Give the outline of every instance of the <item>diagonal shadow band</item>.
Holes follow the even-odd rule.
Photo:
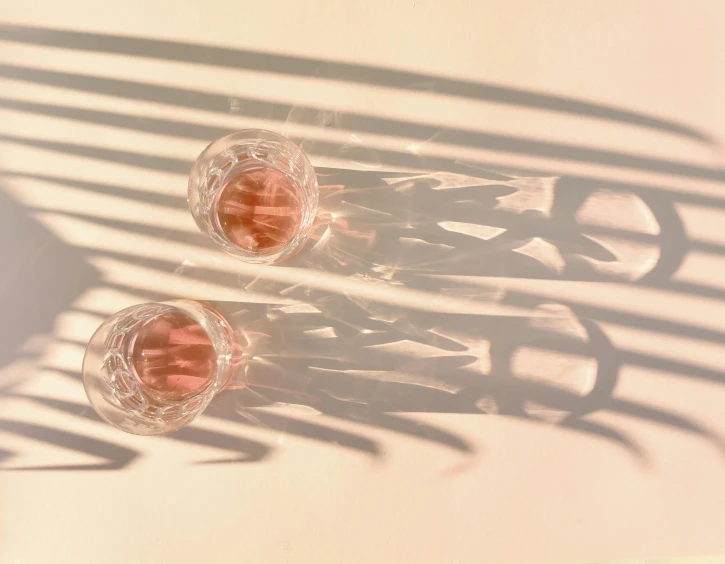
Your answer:
[[[656,217],[662,228],[657,240],[652,239],[660,247],[661,255],[656,265],[645,278],[646,283],[660,285],[665,280],[669,280],[672,272],[677,271],[689,247],[722,253],[723,249],[717,246],[696,243],[692,245],[688,243],[680,220],[673,206],[678,194],[663,193],[635,186],[569,177],[561,181],[556,196],[559,202],[566,186],[566,197],[580,197],[588,191],[604,188],[632,190],[635,195],[639,193]],[[188,170],[190,163],[184,160],[95,147],[85,145],[42,140],[5,135],[0,138],[7,141],[33,147],[69,154],[81,155],[96,159],[182,174]],[[330,181],[337,181],[352,185],[361,181],[357,177],[369,176],[369,180],[363,180],[363,186],[370,186],[370,180],[380,182],[386,173],[345,171],[340,172],[319,170]],[[433,221],[431,205],[442,198],[446,191],[432,190],[435,186],[428,186],[423,181],[419,194],[423,196],[421,212],[426,221]],[[515,271],[499,272],[490,269],[497,263],[490,262],[479,274],[498,275],[516,275]],[[520,232],[520,237],[524,240],[534,235],[529,228],[536,223],[536,218],[526,217],[526,225],[529,233]],[[504,217],[499,213],[492,216],[490,206],[477,221],[488,219],[499,221]],[[565,276],[571,279],[590,279],[584,272],[571,271]],[[546,277],[544,272],[537,273],[532,269],[524,267],[525,276]],[[716,289],[703,287],[701,292],[720,297],[721,292]],[[479,241],[472,250],[485,251],[487,243]],[[511,214],[501,226],[511,227],[510,221],[517,218]],[[459,237],[458,241],[468,245],[473,244],[472,239]],[[588,238],[582,238],[578,245],[588,245],[593,250]],[[689,200],[703,204],[711,199],[693,198]],[[625,234],[612,232],[611,234],[620,237]],[[586,267],[587,263],[580,263],[577,268]],[[688,287],[688,283],[677,283],[683,287]],[[451,191],[452,196],[457,196],[459,192]],[[410,205],[409,199],[400,203]],[[695,288],[699,294],[700,287],[689,285]],[[446,237],[451,238],[454,234],[448,233]],[[359,200],[361,193],[354,195]],[[370,195],[361,195],[369,200]],[[456,202],[449,199],[451,204]]]
[[[108,149],[87,145],[34,139],[7,135],[0,135],[0,140],[34,148],[74,155],[121,164],[178,174],[187,175],[191,167],[191,163],[181,159],[148,155],[127,151]]]
[[[638,327],[670,334],[679,334],[716,343],[721,341],[723,337],[721,332],[700,327],[658,319],[654,316],[637,315],[620,311],[612,311],[606,308],[590,306],[564,300],[563,303],[575,311],[580,317]],[[677,363],[635,353],[623,353],[629,361],[638,365],[658,367],[693,377],[716,381],[720,381],[724,378],[720,372],[695,366],[688,363]],[[429,208],[440,214],[446,209],[445,204],[441,206],[440,195],[441,191],[435,192],[427,184],[414,200],[420,214],[426,216],[425,210]],[[352,172],[349,185],[357,189],[373,186],[384,173]],[[159,238],[165,234],[153,229],[119,222],[118,226],[121,231],[143,232]],[[668,234],[669,226],[662,221],[661,229],[664,251],[673,239]],[[175,270],[174,266],[146,258],[145,262],[163,270]],[[474,246],[462,256],[478,255],[485,247],[473,240]],[[239,279],[233,275],[222,279],[222,274],[216,275],[224,284],[239,285]],[[394,239],[384,238],[384,248],[397,253],[397,244]],[[491,263],[504,264],[509,260],[499,253]],[[197,273],[190,272],[186,275],[209,277],[211,272]],[[530,278],[534,273],[530,268],[519,274]],[[436,285],[427,288],[439,292],[443,287],[439,281]],[[422,239],[429,239],[430,232],[424,231],[419,234]],[[397,257],[390,253],[383,262],[391,262]],[[198,236],[188,240],[194,244],[202,244]],[[471,192],[467,191],[464,200],[470,202]],[[424,194],[429,191],[436,198],[431,200]],[[128,259],[127,255],[119,254],[118,257]],[[447,270],[451,262],[443,263]],[[578,279],[593,280],[592,276]],[[329,172],[336,175],[335,171],[325,171],[326,176]],[[477,273],[486,275],[486,269]],[[479,188],[478,192],[487,192]],[[393,207],[400,210],[405,207]],[[396,199],[390,203],[395,205]],[[536,295],[534,291],[528,295]],[[515,299],[521,300],[523,295]],[[448,201],[456,202],[455,198]],[[437,229],[433,221],[432,226]],[[722,295],[715,296],[721,299]]]
[[[128,448],[92,437],[32,423],[9,420],[0,420],[0,430],[22,436],[26,438],[49,443],[71,450],[104,459],[106,463],[75,465],[22,467],[11,469],[5,469],[5,471],[34,470],[116,470],[126,467],[139,456],[137,452]]]
[[[440,144],[491,150],[500,152],[627,168],[718,181],[725,181],[725,171],[720,169],[614,151],[476,131],[444,127],[343,112],[335,112],[334,126],[342,130],[433,141]],[[149,101],[226,114],[230,111],[229,96],[194,90],[126,80],[0,64],[0,75],[17,80],[115,96]],[[136,117],[105,111],[84,109],[5,98],[0,101],[0,107],[22,111],[169,135],[203,139],[213,139],[230,132],[222,128],[149,117]],[[235,98],[235,113],[284,123],[290,122],[325,128],[320,122],[320,116],[330,112],[322,108],[302,107],[253,99]],[[307,151],[330,153],[326,143],[307,143]]]
[[[60,435],[52,433],[48,434],[45,427],[14,423],[8,424],[0,423],[0,428],[44,441],[60,437],[63,441],[53,440],[53,443],[69,449],[101,457],[111,458],[112,454],[118,451],[122,455],[114,454],[113,463],[98,467],[94,465],[88,469],[119,469],[127,466],[139,453],[129,456],[130,449],[72,433],[63,431]],[[248,439],[211,430],[193,427],[188,427],[168,436],[172,440],[216,448],[232,453],[232,457],[223,459],[225,463],[234,462],[240,463],[261,461],[270,453],[271,449],[262,443]],[[106,425],[89,406],[65,400],[29,394],[13,394],[18,398],[31,401],[58,411]],[[60,466],[51,466],[42,469],[69,469],[72,467]]]
[[[125,37],[46,30],[16,26],[4,26],[0,35],[7,40],[103,52],[109,52],[290,74],[304,72],[322,79],[342,80],[509,103],[629,123],[711,142],[706,136],[689,128],[668,121],[577,101],[424,75],[321,61]],[[619,166],[659,171],[696,178],[723,180],[723,171],[611,152],[603,152],[575,147],[460,130],[446,130],[435,140],[452,144],[480,146],[530,154],[569,158],[586,162],[603,162]],[[8,76],[38,83],[77,88],[83,90],[133,97],[221,112],[228,112],[228,98],[213,94],[126,81],[4,65],[1,69]],[[209,138],[221,133],[222,129],[170,120],[161,120],[6,99],[2,102],[8,109],[56,116],[190,138]],[[185,175],[191,163],[181,160],[73,144],[6,136],[3,140],[60,152]],[[442,133],[426,126],[357,115],[343,115],[339,123],[352,129],[390,134],[397,131],[419,139]],[[419,158],[383,150],[380,154],[383,163],[416,168],[422,164],[443,170],[466,170],[448,159],[427,158],[424,164]],[[674,418],[669,414],[624,405],[621,409],[658,422],[686,429],[696,434],[708,434],[690,422]],[[636,450],[632,443],[618,431],[570,417],[564,424],[574,430],[592,432]],[[293,107],[252,100],[242,100],[241,109],[260,116],[287,119]],[[529,383],[517,383],[515,389],[503,386],[513,415],[520,414],[521,393],[541,392]],[[370,423],[384,427],[393,424],[389,412],[373,410],[365,415]],[[660,276],[669,277],[681,260],[683,245],[679,245],[676,257],[660,268]],[[315,124],[320,108],[303,108],[298,113],[304,123]],[[537,399],[563,405],[573,399],[563,395],[541,393]],[[340,146],[321,142],[312,144],[322,154],[339,154]],[[582,413],[606,406],[604,399],[589,405]],[[639,360],[631,355],[626,360],[647,364],[653,360],[644,355]],[[312,432],[309,427],[291,425],[301,433]],[[607,385],[601,397],[611,396],[613,386]],[[439,366],[453,372],[460,371],[461,366]],[[677,369],[689,374],[693,371],[684,364]],[[351,415],[343,410],[340,417],[360,417],[359,413]],[[416,422],[407,432],[421,432]],[[672,362],[662,361],[660,366],[672,368]],[[250,457],[263,456],[259,448]],[[714,371],[708,371],[709,377],[718,378]],[[336,413],[334,406],[329,409],[331,416]],[[398,430],[406,426],[396,422]],[[215,440],[205,434],[203,440]],[[435,430],[425,432],[437,436]]]
[[[671,334],[681,334],[693,338],[718,343],[723,337],[721,332],[695,326],[658,319],[657,317],[640,315],[580,304],[564,300],[563,302],[582,318],[615,323]],[[715,381],[722,381],[723,375],[717,371],[682,362],[678,363],[632,352],[622,352],[628,361],[637,365],[655,367],[697,378]],[[445,204],[441,205],[440,196],[441,191],[435,192],[426,184],[413,200],[419,213],[424,216],[427,207],[439,214],[446,210]],[[375,185],[383,174],[364,172],[352,172],[349,185],[357,190]],[[165,234],[153,229],[119,222],[118,226],[121,231],[143,232],[159,238]],[[661,229],[664,251],[673,239],[668,234],[669,225],[662,221]],[[175,270],[175,266],[145,258],[145,262],[163,270]],[[479,255],[485,247],[480,246],[473,238],[474,245],[463,256]],[[397,245],[394,239],[384,238],[384,248],[396,253]],[[239,279],[234,276],[223,277],[219,274],[220,279],[224,284],[239,285]],[[508,260],[505,256],[498,254],[490,263],[505,264]],[[210,276],[210,272],[198,273],[188,272],[188,276],[203,276],[205,280]],[[443,287],[439,281],[436,285],[427,288],[439,292]],[[388,254],[383,262],[392,262],[397,257],[393,254]],[[530,268],[520,274],[530,278],[534,273]],[[430,234],[427,230],[420,233],[421,239],[429,239]],[[198,236],[188,240],[194,244],[202,244]],[[425,195],[426,191],[436,196],[432,201]],[[467,191],[464,200],[470,202],[471,192]],[[451,266],[451,262],[445,262],[446,270]],[[404,210],[406,207],[395,206],[394,209]],[[118,257],[128,259],[127,255],[119,254]],[[338,174],[333,171],[325,171],[326,176],[329,173]],[[525,297],[521,295],[515,299],[519,301]],[[487,270],[477,272],[485,275]],[[592,276],[582,278],[592,280]],[[482,189],[476,189],[480,192],[487,192]],[[527,295],[536,295],[534,291]],[[395,205],[396,199],[390,203]],[[448,201],[456,202],[455,198]],[[723,298],[718,293],[717,298]]]
[[[132,189],[125,186],[65,177],[35,172],[24,172],[4,170],[0,170],[0,178],[12,178],[37,180],[61,186],[81,189],[90,193],[121,197],[141,202],[160,205],[173,209],[188,210],[185,193],[173,194],[162,194]]]
[[[414,92],[425,92],[587,117],[642,127],[691,138],[709,144],[714,141],[706,134],[694,128],[672,121],[611,106],[566,97],[485,83],[460,80],[442,76],[357,64],[343,63],[322,59],[292,56],[174,41],[7,24],[0,27],[0,40],[21,43],[95,52],[121,54],[145,58],[184,62],[234,69],[244,69],[286,75],[374,85]]]

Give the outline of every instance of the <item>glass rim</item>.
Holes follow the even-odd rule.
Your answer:
[[[109,424],[133,434],[159,434],[175,430],[185,425],[203,411],[217,393],[222,390],[232,377],[233,347],[233,332],[227,321],[220,315],[201,302],[181,299],[166,301],[156,301],[133,305],[116,312],[101,324],[90,339],[84,355],[82,367],[82,377],[85,394],[98,415]],[[167,398],[160,395],[143,381],[131,359],[140,328],[154,319],[172,312],[181,313],[200,325],[213,347],[216,359],[215,369],[207,384],[184,398]],[[155,413],[146,413],[144,409],[130,409],[120,403],[114,374],[120,370],[133,380],[135,390],[134,395],[147,406],[152,405],[164,412],[161,418]],[[114,337],[121,336],[115,351],[109,349],[109,340],[113,335],[113,326],[137,312],[150,307],[160,308],[146,317],[140,316],[131,327],[115,328],[118,332]],[[123,360],[122,368],[111,369],[107,364],[109,356],[121,353]],[[127,418],[114,421],[111,415],[126,414]],[[89,367],[90,360],[101,361],[99,365]],[[162,419],[167,413],[171,413],[168,419]]]
[[[293,141],[282,134],[267,130],[250,128],[234,132],[213,141],[200,153],[193,165],[188,182],[188,199],[189,208],[200,230],[212,239],[217,246],[227,253],[251,263],[271,264],[288,258],[297,252],[309,236],[313,228],[318,209],[319,197],[317,177],[314,168],[303,150]],[[300,196],[300,204],[302,208],[301,220],[295,231],[295,235],[288,241],[267,251],[254,251],[242,248],[228,238],[221,227],[217,210],[218,200],[224,190],[225,180],[234,169],[234,166],[225,171],[220,167],[217,172],[212,167],[215,159],[237,146],[243,146],[256,141],[260,143],[270,142],[279,143],[286,147],[301,167],[304,174],[304,179],[297,179],[288,172],[270,163],[266,166],[282,173],[289,179]],[[212,202],[205,207],[201,205],[200,192],[208,190],[208,177],[217,174],[215,182],[219,184]],[[230,159],[236,159],[236,155],[231,154]],[[260,162],[260,168],[264,167],[266,163]]]

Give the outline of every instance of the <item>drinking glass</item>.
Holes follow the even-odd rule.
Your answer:
[[[314,169],[302,150],[286,137],[273,132],[247,128],[212,142],[198,157],[191,171],[188,187],[188,201],[190,210],[198,226],[221,249],[248,262],[268,264],[279,262],[295,253],[307,238],[313,226],[318,204],[318,186]]]
[[[103,323],[91,338],[84,357],[82,371],[85,390],[90,402],[99,415],[110,424],[133,434],[152,435],[171,432],[187,424],[202,412],[215,395],[223,388],[232,375],[235,356],[235,342],[232,330],[224,318],[205,304],[188,300],[176,300],[132,306],[118,312]]]

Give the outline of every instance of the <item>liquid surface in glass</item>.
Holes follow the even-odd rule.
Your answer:
[[[216,369],[216,354],[209,338],[203,328],[192,318],[179,311],[160,315],[149,320],[140,329],[133,345],[132,354],[133,366],[140,381],[164,400],[181,400],[192,396],[205,389],[213,379]]]
[[[223,187],[218,198],[217,211],[220,226],[226,237],[230,242],[247,251],[265,253],[281,249],[293,239],[302,220],[302,208],[298,191],[290,178],[281,172],[271,168],[259,168],[243,171],[231,177]]]

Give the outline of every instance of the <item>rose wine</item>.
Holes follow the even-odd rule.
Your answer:
[[[222,188],[218,197],[217,212],[220,227],[229,241],[246,251],[264,253],[273,252],[286,246],[297,234],[302,218],[302,208],[298,191],[292,181],[283,173],[272,168],[259,168],[243,171],[231,177]]]
[[[194,395],[203,390],[212,382],[216,369],[216,352],[207,334],[198,322],[182,312],[171,312],[151,318],[140,328],[134,342],[132,353],[133,366],[140,381],[163,400],[182,400]]]

